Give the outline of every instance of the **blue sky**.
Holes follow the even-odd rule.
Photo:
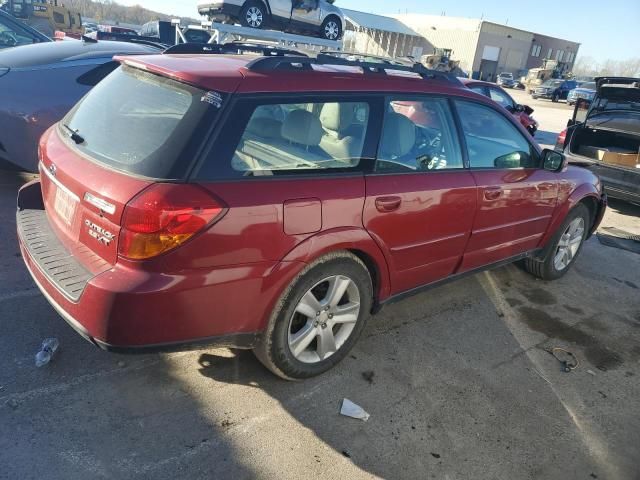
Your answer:
[[[579,56],[590,56],[601,62],[608,59],[618,60],[640,56],[640,46],[638,42],[638,33],[640,29],[640,0],[526,0],[494,1],[470,0],[396,0],[392,2],[365,0],[336,0],[336,5],[348,8],[372,13],[385,14],[402,12],[434,14],[438,15],[444,12],[449,16],[458,16],[480,18],[482,15],[485,19],[540,33],[563,38],[582,43]],[[197,17],[196,0],[115,0],[119,3],[129,5],[140,4],[145,7],[169,14]]]

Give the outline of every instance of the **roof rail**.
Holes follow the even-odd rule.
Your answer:
[[[358,62],[382,63],[390,65],[412,66],[415,62],[410,62],[406,60],[376,55],[350,51],[334,50],[322,50],[319,54],[332,56]]]
[[[266,57],[258,58],[248,63],[247,67],[250,71],[261,72],[266,72],[281,69],[293,70],[297,69],[304,70],[311,70],[313,65],[349,66],[362,68],[365,74],[372,73],[387,74],[387,71],[415,73],[424,79],[441,79],[458,85],[462,85],[460,81],[454,75],[436,70],[428,69],[420,63],[416,63],[412,65],[403,65],[383,63],[366,62],[341,58],[334,55],[321,54],[314,58],[308,57],[295,57],[291,56],[285,57]]]
[[[254,53],[262,55],[266,57],[282,57],[287,55],[299,57],[307,57],[304,53],[291,49],[287,49],[265,44],[253,43],[243,43],[229,42],[231,43],[219,44],[183,43],[172,46],[166,49],[162,54],[231,54]]]

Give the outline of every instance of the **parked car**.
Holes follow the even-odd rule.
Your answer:
[[[16,167],[29,171],[37,171],[37,141],[46,129],[65,115],[79,99],[119,64],[112,59],[115,54],[148,54],[162,51],[151,46],[122,42],[66,40],[18,47],[0,51],[0,140],[0,167]]]
[[[512,73],[508,73],[504,72],[498,75],[496,83],[500,86],[504,88],[515,88],[515,87],[517,83],[515,79],[514,78]]]
[[[107,25],[99,25],[98,28],[99,31],[107,33],[111,33],[125,35],[137,36],[138,32],[134,29],[126,27]]]
[[[159,21],[155,20],[144,24],[141,29],[140,35],[150,38],[157,38],[160,43],[171,45],[176,43],[176,27],[169,21]],[[211,38],[211,34],[206,30],[201,27],[195,26],[181,27],[182,34],[188,43],[208,43]]]
[[[11,15],[0,9],[0,50],[7,48],[46,42],[53,42],[51,39],[33,28],[17,19]]]
[[[592,101],[595,95],[596,91],[596,86],[595,82],[580,82],[577,87],[570,91],[567,97],[567,104],[574,106],[578,98],[583,98],[589,101]]]
[[[289,32],[315,35],[328,40],[338,40],[342,37],[345,26],[344,16],[341,10],[333,4],[333,0],[217,0],[198,5],[199,14],[207,16],[211,21],[228,22],[238,22],[243,26],[254,28],[275,28]]]
[[[371,312],[422,289],[519,259],[533,275],[548,280],[562,277],[576,260],[583,242],[599,224],[607,204],[597,177],[586,169],[567,166],[563,154],[541,149],[507,110],[465,87],[454,77],[422,67],[353,62],[331,56],[154,55],[129,58],[85,96],[61,121],[46,132],[40,142],[40,179],[23,186],[18,195],[17,228],[22,256],[37,285],[61,316],[84,337],[103,349],[120,351],[171,348],[202,343],[251,348],[265,365],[282,378],[303,379],[325,372],[343,359],[356,342]],[[419,125],[409,117],[421,113]]]
[[[504,90],[492,83],[464,78],[460,78],[460,81],[471,90],[488,97],[508,110],[522,125],[530,134],[534,137],[539,125],[537,121],[531,116],[534,111],[530,106],[519,104]]]
[[[596,94],[593,101],[578,98],[573,118],[569,122],[569,127],[559,135],[556,146],[556,150],[563,152],[571,163],[585,167],[600,177],[609,196],[640,204],[640,78],[601,77],[596,79]]]
[[[554,102],[557,102],[561,99],[566,99],[569,92],[577,87],[577,82],[573,80],[552,79],[546,81],[540,86],[534,89],[531,95],[533,99],[541,98],[550,99]]]

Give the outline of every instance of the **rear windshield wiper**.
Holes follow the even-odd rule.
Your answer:
[[[77,144],[81,144],[85,142],[85,139],[79,134],[77,128],[76,130],[72,129],[69,125],[65,124],[62,125],[70,132],[70,138]]]

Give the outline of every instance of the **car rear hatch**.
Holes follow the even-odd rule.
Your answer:
[[[88,279],[111,268],[118,260],[123,218],[127,205],[142,192],[160,184],[179,183],[186,177],[207,130],[218,116],[219,106],[210,102],[211,92],[131,66],[122,66],[97,86],[58,124],[48,130],[40,142],[40,162],[41,184],[44,209],[18,212],[18,229],[29,252],[45,275],[71,300],[77,300]],[[216,102],[223,101],[224,93],[215,95]]]

